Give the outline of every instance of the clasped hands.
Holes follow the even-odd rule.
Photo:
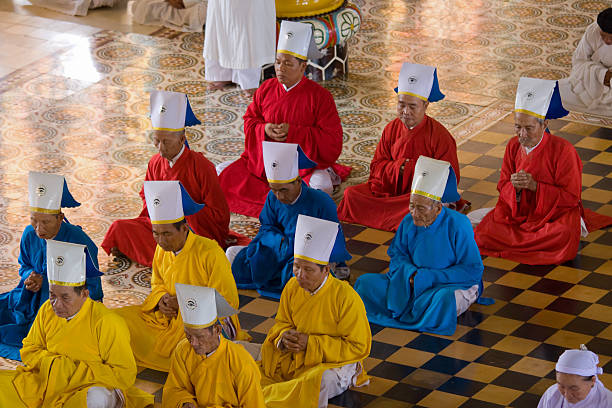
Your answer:
[[[293,329],[289,329],[281,334],[280,343],[279,341],[278,347],[281,351],[300,352],[306,350],[308,341],[308,335],[304,333],[301,333]]]
[[[524,171],[525,170],[520,170],[519,172],[515,173],[510,176],[510,181],[517,191],[525,189],[535,192],[537,189],[537,183],[531,174]]]
[[[276,124],[272,123],[266,123],[264,129],[267,136],[276,141],[281,142],[286,141],[288,135],[289,129],[289,124],[287,123]]]
[[[43,281],[43,276],[33,271],[32,271],[29,276],[25,279],[24,284],[25,288],[30,291],[34,292],[38,292],[41,289]]]
[[[173,296],[166,292],[158,302],[158,308],[163,314],[169,318],[173,318],[177,317],[179,308],[177,298],[176,296]]]

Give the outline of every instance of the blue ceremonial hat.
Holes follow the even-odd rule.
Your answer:
[[[443,99],[445,95],[441,93],[439,86],[437,75],[437,68],[420,64],[404,63],[401,69],[398,81],[398,86],[394,91],[400,95],[409,95],[414,96],[425,101],[436,102]]]
[[[95,265],[95,264],[92,259],[88,249],[89,248],[85,247],[86,261],[86,276],[87,278],[103,276],[105,274],[99,270]]]
[[[72,208],[77,207],[81,205],[78,201],[76,201],[70,192],[68,188],[66,180],[64,179],[63,189],[61,203],[61,207],[64,208]]]
[[[524,113],[542,119],[555,119],[563,117],[570,113],[563,107],[558,82],[554,80],[548,80],[524,77],[521,77],[517,89],[515,103],[515,112]]]
[[[457,180],[453,167],[449,165],[449,174],[443,196],[442,197],[441,202],[446,203],[451,203],[459,201],[461,197],[458,191]]]

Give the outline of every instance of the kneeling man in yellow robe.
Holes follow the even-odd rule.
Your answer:
[[[124,321],[117,315],[102,304],[89,298],[85,277],[99,275],[85,250],[86,246],[50,240],[47,243],[47,274],[49,282],[49,299],[41,307],[19,353],[25,366],[18,367],[16,371],[0,371],[0,407],[62,407],[66,408],[97,407],[113,408],[130,407],[145,407],[153,404],[153,396],[133,387],[136,378],[137,368],[130,346],[129,332]]]
[[[260,383],[261,377],[257,364],[243,346],[229,341],[221,336],[221,326],[218,320],[237,313],[214,288],[188,285],[176,283],[176,291],[186,337],[177,345],[172,358],[169,374],[163,390],[162,408],[225,407],[250,408],[266,408]]]
[[[175,283],[181,283],[216,288],[233,308],[237,309],[239,305],[237,288],[231,271],[231,267],[223,251],[216,241],[196,235],[189,229],[184,217],[195,213],[204,206],[194,202],[179,181],[144,181],[144,191],[146,204],[152,224],[153,236],[157,243],[152,265],[151,292],[142,305],[128,306],[116,310],[126,321],[130,330],[132,348],[138,365],[161,371],[168,371],[170,366],[170,357],[176,346],[184,337],[183,327],[175,290]],[[248,339],[249,335],[240,330],[237,314],[222,321],[224,335],[230,339]]]
[[[282,293],[275,323],[269,332],[262,347],[260,367],[265,401],[268,408],[299,406],[303,408],[327,407],[329,398],[339,395],[351,386],[362,386],[369,382],[363,366],[363,360],[369,355],[371,346],[371,333],[364,305],[360,297],[347,282],[341,281],[330,274],[329,258],[339,229],[338,223],[299,214],[295,235],[293,272],[294,276],[286,285]]]

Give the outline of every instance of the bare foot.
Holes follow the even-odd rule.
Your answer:
[[[209,83],[208,88],[213,91],[220,90],[232,84],[232,82],[230,81],[214,81]]]

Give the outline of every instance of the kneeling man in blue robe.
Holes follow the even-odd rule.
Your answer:
[[[20,250],[18,259],[20,282],[12,291],[0,295],[0,357],[16,360],[21,360],[19,351],[22,346],[22,341],[28,333],[40,307],[49,297],[49,286],[47,276],[46,249],[48,240],[52,239],[58,241],[84,245],[94,265],[98,268],[97,254],[98,250],[95,244],[79,226],[68,223],[61,211],[61,207],[76,207],[81,205],[70,195],[64,176],[44,173],[30,172],[28,181],[29,187],[30,225],[25,228],[20,241]],[[103,295],[100,276],[87,277],[86,283],[91,299],[102,301]]]
[[[483,289],[482,284],[483,265],[470,222],[466,216],[441,204],[459,200],[456,178],[452,168],[448,162],[420,156],[416,164],[409,207],[410,212],[402,221],[388,251],[391,260],[389,272],[385,274],[364,274],[355,282],[355,289],[361,296],[365,304],[369,321],[383,326],[427,332],[443,335],[452,335],[456,328],[457,316],[466,311],[471,304],[478,300]]]
[[[263,141],[262,146],[265,173],[271,189],[259,217],[261,225],[257,235],[248,246],[234,246],[227,249],[226,254],[232,266],[232,270],[238,289],[257,289],[260,294],[278,299],[285,285],[293,275],[293,259],[294,237],[298,216],[301,214],[338,223],[337,207],[329,195],[319,190],[311,188],[299,177],[299,170],[317,166],[304,153],[298,144]],[[336,277],[348,278],[349,272],[345,262],[351,258],[346,249],[344,236],[340,226],[330,258]]]

